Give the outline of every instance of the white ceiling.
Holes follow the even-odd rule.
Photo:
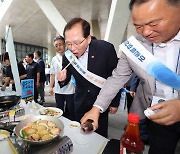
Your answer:
[[[48,47],[51,43],[53,38],[56,36],[57,32],[34,0],[14,0],[7,12],[4,16],[0,22],[0,38],[5,38],[5,26],[9,24],[12,28],[14,41],[41,46]],[[110,8],[112,0],[51,0],[61,14],[67,22],[71,19],[75,17],[81,17],[89,21],[98,19],[102,38],[104,37]]]

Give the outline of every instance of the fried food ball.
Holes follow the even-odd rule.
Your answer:
[[[40,120],[38,124],[40,125],[41,124],[46,124],[47,126],[48,121],[46,120]]]
[[[45,135],[49,134],[49,131],[47,130],[42,130],[37,133],[41,136],[39,137],[43,137]]]
[[[39,131],[48,129],[47,128],[47,127],[43,125],[39,125],[35,128]]]
[[[29,140],[33,140],[38,141],[40,138],[39,134],[32,134],[28,136]]]
[[[37,126],[36,125],[36,123],[32,122],[31,122],[26,125],[29,127]]]
[[[32,128],[25,130],[28,136],[29,135],[37,133],[36,132],[36,130]]]
[[[46,135],[45,134],[42,138],[42,140],[49,140],[53,138],[54,137],[49,134]]]
[[[56,124],[54,122],[50,121],[48,121],[48,126],[51,127],[56,127]]]
[[[60,133],[60,129],[58,128],[51,128],[50,131],[50,133],[54,135],[58,135]]]

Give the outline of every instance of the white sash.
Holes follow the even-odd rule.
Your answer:
[[[76,57],[71,51],[67,50],[65,53],[66,58],[67,58],[72,65],[77,71],[80,74],[87,80],[96,86],[100,88],[102,88],[104,85],[106,81],[107,80],[91,72],[86,69],[81,65]]]
[[[147,50],[144,46],[139,43],[137,39],[133,36],[132,35],[129,39],[124,42],[119,46],[120,48],[126,55],[128,57],[133,61],[140,67],[156,79],[169,86],[177,90],[180,90],[180,76],[178,76],[178,75],[163,64]]]
[[[62,70],[62,60],[59,54],[58,54],[54,57],[56,57],[56,61],[60,70]],[[59,60],[59,58],[60,58],[60,59]]]

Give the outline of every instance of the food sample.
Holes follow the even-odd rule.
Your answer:
[[[32,122],[28,123],[25,127],[21,129],[20,133],[22,138],[25,139],[33,141],[42,141],[51,139],[57,136],[61,131],[61,129],[57,127],[55,123],[51,121],[45,120],[39,120]]]
[[[78,128],[79,126],[75,124],[70,124],[71,128],[72,127]]]
[[[79,128],[80,127],[80,123],[76,121],[71,121],[69,125],[71,129],[72,128]]]
[[[44,115],[55,116],[60,114],[61,113],[52,109],[47,108],[42,111],[38,113],[42,114],[40,115]]]

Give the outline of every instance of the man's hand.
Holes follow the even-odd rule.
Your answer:
[[[54,94],[53,88],[51,86],[49,89],[49,94],[52,95]]]
[[[156,113],[155,114],[148,117],[150,119],[153,121],[162,125],[170,125],[180,121],[180,100],[172,100],[168,101],[165,101],[157,104],[149,108],[152,110],[155,110],[160,109],[160,111]]]
[[[130,91],[130,95],[133,97],[135,97],[136,92]]]
[[[109,110],[110,115],[111,114],[115,114],[117,112],[118,108],[119,107],[111,107],[110,105]]]
[[[99,108],[94,106],[91,110],[84,115],[81,120],[81,124],[83,124],[89,119],[93,120],[93,123],[94,129],[95,131],[98,127],[98,121],[100,114],[100,109]]]
[[[67,71],[68,70],[64,69],[60,71],[59,71],[57,75],[57,80],[61,82],[65,81],[67,77]]]

